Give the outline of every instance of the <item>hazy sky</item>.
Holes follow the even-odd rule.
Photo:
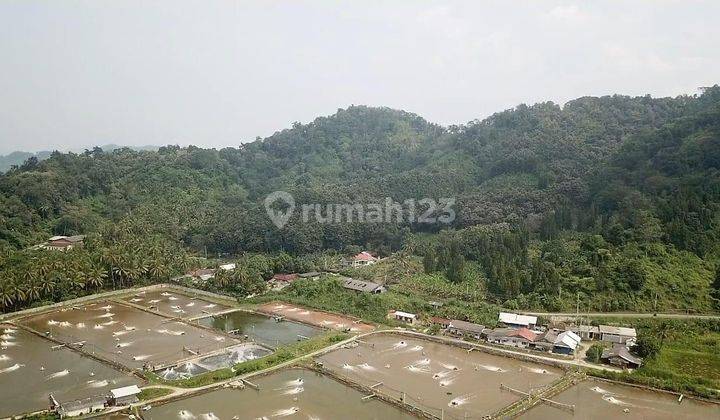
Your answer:
[[[293,121],[307,122],[353,104],[395,107],[415,112],[429,120],[446,125],[484,117],[517,104],[550,100],[560,103],[584,95],[626,94],[662,96],[697,93],[697,87],[720,83],[720,1],[444,1],[224,1],[136,1],[0,0],[0,154],[14,150],[69,149],[109,143],[136,145],[176,143],[218,147],[233,146],[290,126]]]

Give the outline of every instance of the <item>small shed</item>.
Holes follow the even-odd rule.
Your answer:
[[[439,317],[431,317],[430,319],[430,323],[434,325],[438,325],[440,328],[445,329],[449,327],[451,322],[451,320],[445,318]]]
[[[132,385],[128,386],[110,390],[111,398],[113,405],[118,406],[122,406],[131,404],[139,402],[138,395],[142,392],[137,385]]]
[[[616,344],[610,349],[605,349],[601,355],[601,359],[609,364],[626,368],[636,368],[642,365],[642,359],[631,354],[627,346],[620,344]]]
[[[60,403],[55,407],[58,415],[62,418],[67,417],[74,417],[88,414],[103,410],[104,410],[107,404],[107,397],[102,395],[101,395]]]
[[[418,321],[418,316],[415,314],[405,312],[401,311],[395,311],[393,312],[392,313],[393,317],[395,320],[407,323],[413,325]]]
[[[452,335],[467,337],[471,337],[479,340],[484,336],[483,331],[486,330],[485,326],[478,324],[465,321],[457,320],[452,320],[449,325],[448,330]]]

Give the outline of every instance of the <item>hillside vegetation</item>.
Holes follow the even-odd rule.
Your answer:
[[[720,242],[720,87],[712,87],[701,95],[659,99],[621,96],[579,98],[561,107],[552,103],[518,106],[485,119],[443,128],[413,114],[390,109],[355,106],[235,148],[221,150],[168,146],[152,151],[92,149],[80,154],[55,152],[42,161],[32,158],[0,176],[0,292],[5,310],[60,297],[55,288],[65,287],[77,294],[90,289],[166,278],[195,264],[187,255],[245,255],[289,253],[299,260],[312,253],[303,266],[313,268],[318,255],[367,249],[384,256],[398,251],[422,261],[422,272],[385,278],[414,290],[446,290],[454,294],[471,287],[487,301],[512,308],[572,310],[579,300],[587,310],[673,310],[712,311],[718,309]],[[273,226],[261,201],[275,189],[290,192],[298,203],[381,203],[386,199],[456,198],[456,218],[450,225],[409,223],[302,223],[297,210],[283,230]],[[90,234],[89,247],[61,257],[27,249],[54,234]],[[267,277],[273,270],[252,270],[251,278]],[[72,260],[81,270],[69,269],[66,260]],[[247,282],[244,274],[227,282]]]

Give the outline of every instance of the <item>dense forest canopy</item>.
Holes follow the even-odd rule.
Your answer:
[[[578,98],[561,107],[552,103],[526,104],[465,125],[442,127],[413,114],[392,109],[354,106],[240,146],[220,150],[172,146],[150,151],[92,149],[81,153],[53,153],[42,161],[34,157],[0,175],[0,287],[22,289],[37,270],[30,262],[46,258],[27,249],[52,235],[99,234],[78,259],[85,261],[85,273],[94,269],[106,272],[105,278],[114,280],[121,262],[106,255],[111,248],[141,276],[157,278],[186,269],[186,253],[235,255],[285,252],[296,255],[365,248],[384,256],[398,250],[422,256],[427,274],[443,276],[448,282],[473,282],[493,300],[511,307],[558,309],[573,307],[578,297],[597,309],[691,309],[707,311],[718,306],[720,244],[720,88],[715,86],[699,95],[665,98],[615,96]],[[456,218],[451,225],[403,223],[302,223],[297,213],[283,229],[274,227],[263,209],[262,198],[275,190],[289,191],[300,205],[304,203],[377,203],[389,196],[395,200],[456,197]]]

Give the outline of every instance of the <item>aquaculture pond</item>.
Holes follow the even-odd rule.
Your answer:
[[[294,342],[298,340],[312,337],[321,333],[322,329],[301,323],[284,320],[279,322],[269,316],[243,311],[238,311],[230,313],[199,319],[197,322],[205,326],[232,333],[242,337],[247,336],[254,341],[274,348],[280,346]]]

